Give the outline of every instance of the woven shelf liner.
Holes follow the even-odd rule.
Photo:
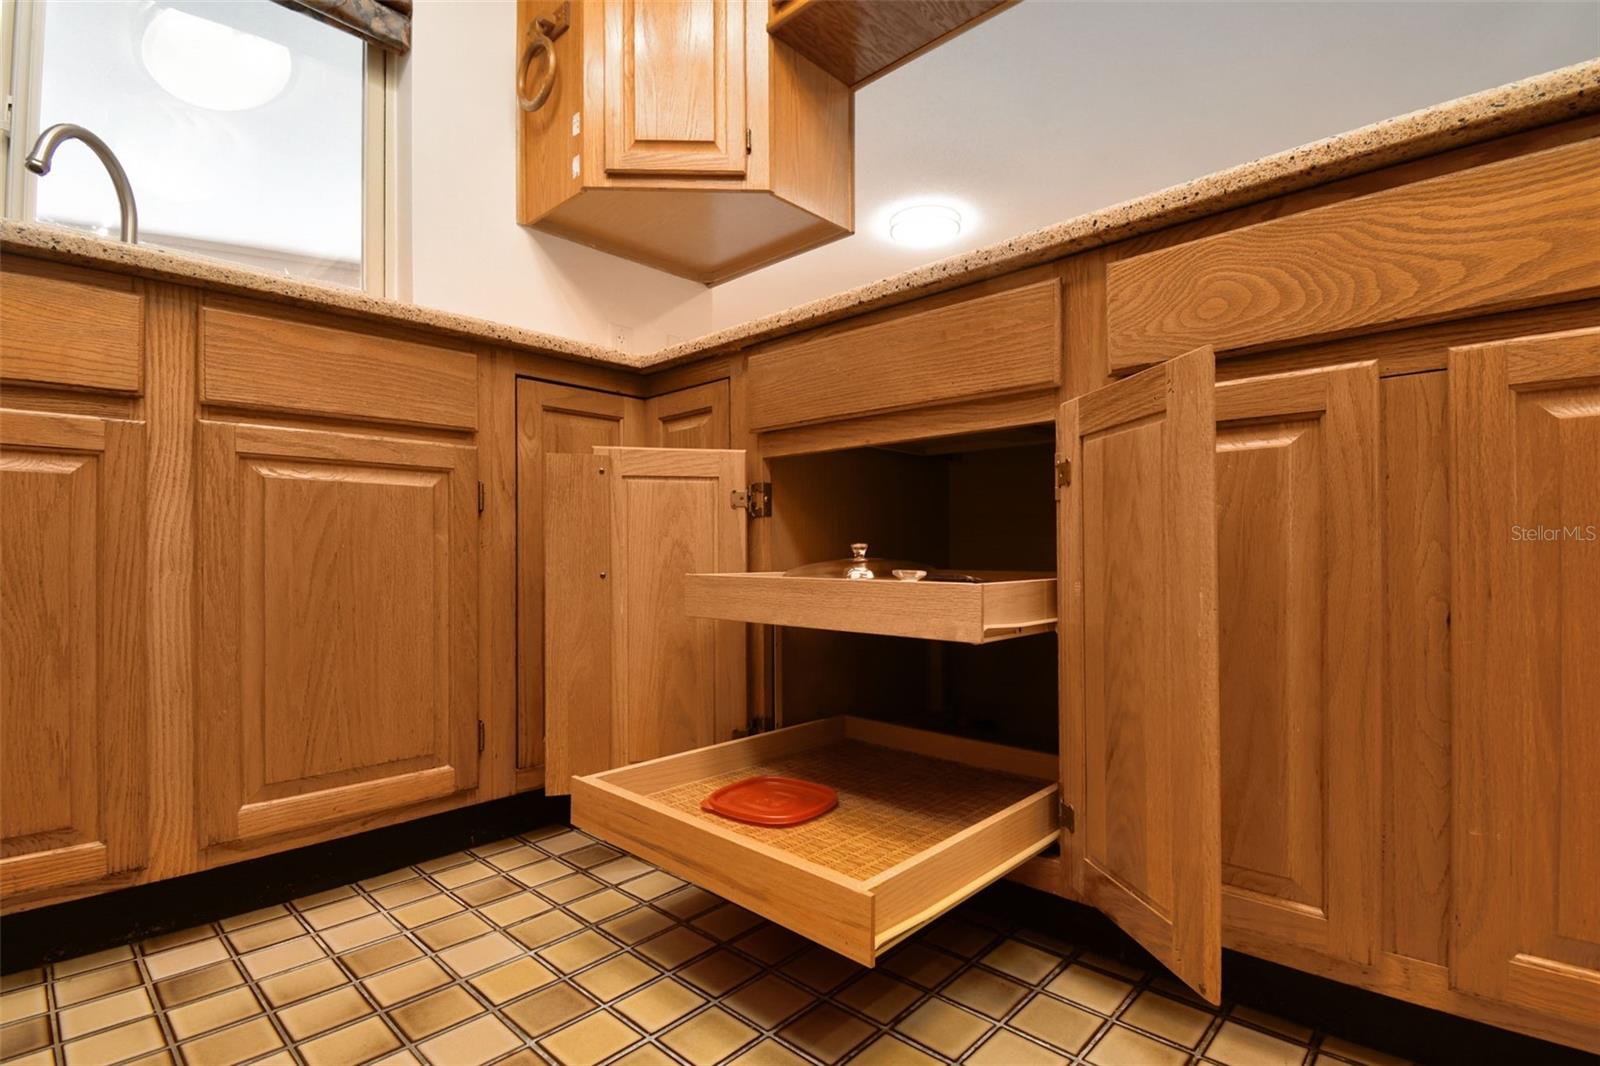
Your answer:
[[[855,741],[843,741],[807,751],[758,763],[654,793],[649,797],[670,807],[854,878],[869,879],[1045,787],[1040,781]],[[839,806],[820,817],[793,827],[767,827],[745,824],[700,810],[702,799],[722,786],[757,775],[789,776],[826,785],[838,792]]]

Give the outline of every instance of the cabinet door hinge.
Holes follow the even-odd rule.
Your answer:
[[[477,512],[480,516],[484,513],[486,505],[486,487],[484,482],[480,481],[477,484]]]
[[[1068,833],[1075,833],[1075,810],[1073,806],[1063,800],[1058,800],[1058,814],[1061,827]]]
[[[1071,484],[1071,458],[1059,455],[1055,455],[1056,487],[1063,487]]]
[[[770,517],[772,512],[772,488],[770,482],[750,483],[749,488],[741,490],[737,489],[730,492],[730,506],[735,509],[745,510],[751,518],[759,518]]]
[[[737,729],[733,731],[733,738],[739,738],[750,736],[755,734],[773,731],[775,724],[774,719],[770,716],[758,716],[749,718],[748,728],[741,730]]]
[[[485,751],[486,745],[486,732],[484,720],[479,719],[476,726],[477,752],[481,754]]]

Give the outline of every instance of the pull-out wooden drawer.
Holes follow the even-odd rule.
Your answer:
[[[1329,337],[1396,325],[1533,305],[1593,293],[1600,285],[1600,181],[1600,140],[1589,139],[1381,191],[1113,262],[1107,271],[1107,348],[1112,371],[1155,363],[1204,345],[1229,350]]]
[[[144,341],[144,296],[130,277],[85,270],[52,262],[8,255],[0,288],[0,378],[12,382],[132,394],[141,390]]]
[[[985,576],[983,583],[928,581],[850,581],[833,578],[786,577],[780,572],[689,574],[685,579],[685,610],[689,616],[807,628],[981,644],[1056,630],[1058,608],[1054,574],[997,573]]]
[[[398,338],[281,317],[269,309],[209,296],[200,313],[200,398],[203,403],[237,408],[456,430],[474,430],[477,425],[477,360],[472,353]]]
[[[866,966],[906,936],[1046,848],[1057,839],[1057,757],[854,718],[840,717],[779,730],[572,780],[573,824]],[[751,826],[701,811],[700,802],[715,789],[744,777],[767,774],[797,777],[826,784],[839,792],[838,808],[803,825],[781,828]]]
[[[964,400],[979,396],[1039,390],[1059,384],[1061,368],[1061,300],[1059,280],[1054,278],[936,306],[917,304],[863,324],[793,340],[779,341],[753,352],[748,361],[749,422],[760,431]]]

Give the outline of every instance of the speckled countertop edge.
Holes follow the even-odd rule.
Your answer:
[[[445,311],[375,297],[356,291],[296,280],[145,246],[130,246],[47,225],[0,220],[0,245],[46,252],[55,258],[82,264],[119,267],[145,275],[338,310],[572,359],[633,369],[653,369],[736,350],[770,338],[1019,269],[1307,187],[1600,110],[1600,59],[1587,61],[1386,120],[1247,163],[883,279],[649,353],[631,353]]]
[[[1376,123],[1266,157],[877,281],[659,350],[646,363],[655,368],[719,351],[735,350],[783,334],[1034,265],[1197,218],[1349,176],[1600,110],[1600,62],[1598,58]]]
[[[457,338],[522,348],[569,359],[639,370],[650,362],[653,355],[629,353],[516,326],[371,295],[358,290],[265,273],[219,261],[143,245],[131,245],[48,224],[0,219],[0,244],[6,251],[45,251],[51,259],[81,265],[120,269],[147,277],[187,284],[197,283],[216,291],[264,297],[296,305],[352,313],[397,324],[418,326]]]

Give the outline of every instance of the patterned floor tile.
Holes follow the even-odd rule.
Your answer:
[[[580,1066],[913,1066],[958,1061],[971,1066],[1210,1062],[1220,1066],[1362,1061],[1387,1066],[1400,1060],[1243,1006],[1214,1010],[1163,975],[1079,948],[971,901],[893,949],[870,970],[568,826],[548,826],[269,907],[5,976],[0,982],[0,1060],[5,1066],[156,1065],[338,1066],[358,1062],[384,1066]]]

